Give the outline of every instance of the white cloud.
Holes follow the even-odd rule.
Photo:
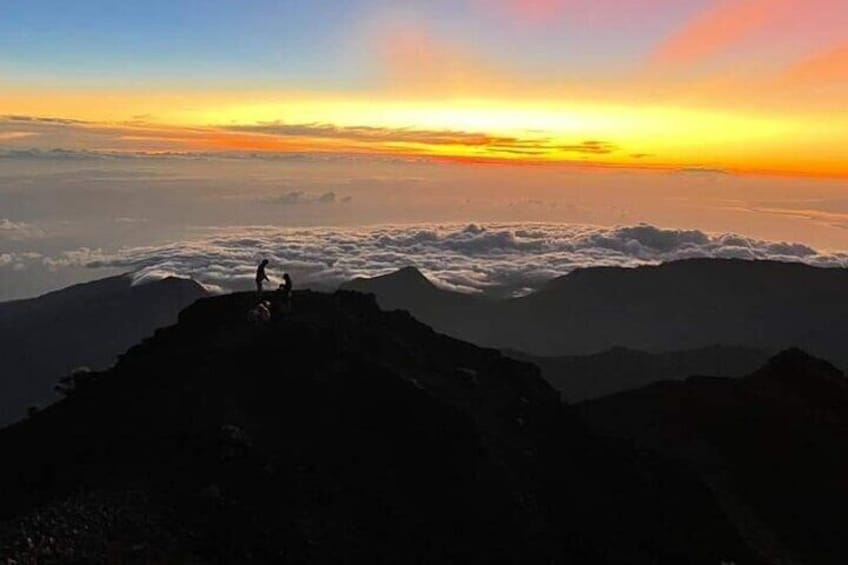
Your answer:
[[[64,267],[98,267],[106,260],[113,260],[114,257],[106,255],[100,249],[94,250],[84,247],[76,250],[66,251],[55,257],[43,256],[36,254],[35,259],[40,259],[43,265],[52,270]]]
[[[21,139],[35,136],[40,135],[34,132],[16,131],[10,131],[8,132],[0,132],[0,140],[7,140]]]
[[[10,253],[0,253],[0,268],[8,268],[14,271],[23,271],[27,269],[29,264],[41,260],[43,256],[39,253],[33,252],[14,252]]]
[[[16,222],[4,218],[0,218],[0,240],[6,240],[19,241],[29,239],[41,238],[45,235],[43,230],[32,224],[24,222]]]
[[[781,260],[828,267],[848,265],[848,253],[820,253],[806,245],[758,240],[735,234],[711,234],[693,230],[663,229],[644,224],[609,228],[558,224],[475,224],[465,225],[382,226],[340,229],[285,229],[261,227],[220,229],[194,240],[158,246],[127,248],[110,255],[99,250],[81,249],[42,260],[53,269],[68,266],[108,267],[135,271],[138,282],[174,275],[190,277],[211,287],[226,290],[251,287],[256,261],[267,257],[271,263],[268,273],[280,277],[285,270],[291,273],[298,285],[333,286],[355,277],[380,275],[413,263],[442,286],[471,293],[504,288],[521,293],[581,266],[633,266],[687,258],[710,257]]]

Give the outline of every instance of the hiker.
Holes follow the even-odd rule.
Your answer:
[[[284,283],[279,285],[275,293],[272,308],[272,314],[275,318],[291,312],[291,292],[292,286],[291,279],[287,272],[283,274]]]
[[[292,281],[288,273],[284,273],[283,276],[284,283],[279,286],[278,290],[280,294],[280,300],[281,306],[283,306],[285,311],[290,312],[291,308]]]
[[[256,272],[256,277],[255,277],[257,289],[257,293],[261,296],[263,291],[263,281],[271,281],[266,274],[265,269],[269,262],[266,258],[259,265]]]
[[[248,319],[254,323],[268,323],[271,319],[270,302],[264,300],[260,302],[252,309],[248,313]]]

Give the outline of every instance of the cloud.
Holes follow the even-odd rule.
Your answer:
[[[274,204],[285,205],[324,204],[331,204],[337,201],[336,193],[331,191],[320,194],[309,193],[302,191],[290,191],[279,196],[271,198],[269,201]]]
[[[848,229],[848,213],[827,211],[823,210],[799,208],[773,207],[764,206],[760,207],[750,207],[753,212],[769,214],[804,220],[822,225],[844,229]]]
[[[280,137],[296,137],[332,139],[340,141],[379,144],[416,144],[434,146],[458,146],[478,148],[494,152],[539,155],[555,152],[603,155],[617,151],[618,147],[611,142],[600,140],[587,140],[565,145],[556,143],[548,137],[540,136],[524,138],[492,135],[481,132],[450,130],[425,130],[410,128],[392,128],[365,126],[351,126],[343,127],[330,124],[288,124],[278,121],[246,125],[226,126],[226,130],[236,132],[247,132]]]
[[[7,139],[12,145],[0,151],[0,158],[24,159],[96,160],[121,158],[200,159],[272,159],[330,157],[350,158],[355,157],[397,159],[480,159],[501,160],[514,156],[558,158],[564,161],[572,160],[574,155],[603,157],[619,150],[618,146],[607,140],[555,139],[541,134],[524,136],[496,135],[483,132],[443,129],[420,129],[407,127],[343,126],[326,123],[287,123],[280,120],[214,127],[155,126],[132,123],[114,124],[98,124],[68,120],[22,116],[0,117],[0,140]],[[28,138],[35,138],[35,142],[24,142]]]
[[[49,150],[31,149],[0,149],[0,159],[25,159],[30,160],[39,159],[54,160],[58,159],[65,160],[77,160],[106,159],[113,155],[119,155],[127,157],[133,156],[132,154],[116,153],[103,153],[90,151],[62,149],[58,148]]]
[[[33,252],[12,252],[10,253],[0,253],[0,269],[7,268],[16,271],[22,271],[27,269],[28,265],[34,262],[40,262],[43,256],[39,253]]]
[[[83,247],[75,250],[65,251],[56,256],[45,256],[37,253],[23,254],[18,254],[18,259],[22,260],[25,258],[39,262],[44,266],[51,270],[57,270],[62,268],[75,267],[82,267],[97,268],[106,265],[107,262],[114,259],[114,256],[108,255],[99,249],[92,249]]]
[[[22,222],[15,222],[4,218],[0,218],[0,241],[4,240],[19,241],[44,237],[44,233],[42,229],[30,223]]]
[[[523,293],[576,268],[598,266],[634,266],[690,258],[712,257],[790,261],[828,267],[844,267],[848,262],[848,253],[823,253],[803,244],[759,240],[735,234],[712,234],[696,230],[664,229],[646,224],[612,227],[555,224],[474,224],[454,225],[381,226],[343,229],[285,229],[261,227],[217,230],[197,239],[157,246],[127,248],[111,254],[85,248],[42,260],[50,268],[75,267],[106,268],[134,271],[139,282],[173,275],[192,278],[212,288],[227,290],[251,287],[256,262],[262,257],[270,260],[269,274],[278,277],[288,271],[300,286],[332,287],[358,276],[376,276],[413,263],[442,287],[473,293],[510,291]]]
[[[295,153],[273,152],[233,151],[207,152],[203,151],[166,151],[162,152],[142,151],[128,151],[110,150],[106,151],[69,149],[65,148],[41,149],[34,148],[20,149],[0,149],[0,159],[84,161],[119,160],[127,159],[134,160],[146,159],[151,160],[204,161],[249,160],[291,162],[367,161],[390,163],[406,163],[425,160],[425,157],[412,157],[374,154],[339,153]]]
[[[140,217],[124,216],[114,218],[114,222],[120,224],[131,225],[142,224],[146,224],[150,222],[149,218]]]
[[[674,172],[682,174],[711,175],[727,175],[732,174],[728,170],[717,168],[703,167],[699,167],[685,167],[677,169]]]
[[[36,123],[43,124],[77,125],[82,125],[91,123],[81,120],[57,117],[44,117],[24,115],[0,115],[0,120],[10,122]]]
[[[569,145],[556,147],[561,151],[566,152],[571,152],[591,154],[608,154],[616,151],[618,147],[606,141],[590,140],[576,145]]]
[[[131,122],[146,123],[153,121],[156,117],[152,114],[146,113],[144,114],[136,114],[131,116],[130,120]]]
[[[655,63],[663,64],[682,65],[694,63],[727,47],[740,41],[786,14],[797,2],[793,0],[720,0],[711,4],[686,25],[664,41],[658,48],[653,57]]]
[[[815,85],[831,83],[848,83],[848,42],[823,50],[804,60],[788,70],[782,78],[782,82],[788,85]]]
[[[21,139],[36,136],[40,134],[34,132],[18,131],[10,131],[8,132],[0,132],[0,141],[8,140]]]
[[[495,137],[481,133],[450,130],[425,130],[410,128],[391,128],[368,126],[338,126],[330,124],[315,123],[289,124],[279,121],[273,121],[247,125],[227,126],[221,129],[237,132],[247,132],[278,136],[315,137],[371,142],[395,142],[418,143],[437,145],[488,145],[502,142],[515,143],[516,137]]]
[[[501,67],[501,63],[479,53],[477,49],[465,42],[438,33],[418,19],[401,18],[386,22],[372,39],[376,61],[382,64],[383,80],[390,89],[419,96],[425,93],[452,96],[462,96],[482,92],[503,91],[515,77]]]

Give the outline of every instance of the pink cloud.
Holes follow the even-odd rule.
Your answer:
[[[803,85],[842,82],[848,82],[848,40],[840,45],[826,49],[802,61],[787,71],[783,79],[788,83],[799,85]]]
[[[503,87],[507,79],[497,67],[463,43],[435,35],[421,25],[394,24],[381,31],[376,38],[378,59],[382,64],[385,79],[390,86],[403,90],[409,90],[418,94],[434,92],[455,95]]]
[[[654,55],[654,63],[679,65],[694,62],[721,50],[746,38],[786,15],[788,10],[798,3],[794,0],[718,0],[662,43]]]

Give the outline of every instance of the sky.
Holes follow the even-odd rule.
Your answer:
[[[37,0],[6,0],[0,20],[0,105],[5,115],[80,120],[63,125],[89,134],[73,145],[90,150],[177,151],[319,151],[438,156],[448,159],[589,162],[618,166],[659,167],[698,166],[736,171],[846,177],[848,170],[844,149],[848,136],[848,118],[843,100],[848,92],[848,6],[840,0],[350,0],[210,2],[195,0],[128,2],[88,0],[73,3]],[[5,145],[47,147],[68,143],[58,131],[7,123],[0,137]]]
[[[470,225],[516,233],[531,223],[629,227],[645,224],[665,229],[737,234],[760,241],[801,243],[825,254],[848,248],[848,42],[848,4],[841,0],[283,0],[205,1],[5,0],[0,6],[0,299],[29,295],[111,271],[64,259],[68,253],[137,256],[139,249],[210,238],[206,230],[343,226],[361,235],[365,225],[407,225],[416,230],[461,230]],[[116,259],[114,271],[128,266]]]

